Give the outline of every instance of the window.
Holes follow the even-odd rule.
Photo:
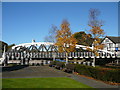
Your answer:
[[[109,45],[109,48],[112,48],[113,46],[113,44],[111,42]]]
[[[109,39],[106,39],[105,42],[109,42]]]

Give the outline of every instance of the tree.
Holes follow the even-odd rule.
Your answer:
[[[96,56],[100,55],[98,53],[99,48],[100,49],[103,49],[104,45],[100,44],[101,40],[100,37],[103,37],[104,35],[105,34],[103,29],[100,28],[103,26],[103,21],[102,20],[98,20],[98,16],[100,15],[100,11],[97,9],[90,9],[89,12],[89,23],[88,24],[91,28],[89,31],[92,36],[93,40],[93,49],[89,49],[88,47],[88,50],[92,51],[95,55]],[[93,62],[94,65],[93,65],[95,68],[95,56]]]
[[[51,42],[55,43],[56,42],[56,38],[57,30],[58,30],[56,26],[54,25],[52,25],[51,30],[50,28],[48,36],[45,37],[45,41],[47,42]]]
[[[2,57],[4,50],[4,48],[6,53],[8,45],[8,44],[2,41],[0,41],[0,57]]]
[[[103,25],[103,21],[98,19],[98,15],[99,16],[101,12],[100,13],[99,9],[91,8],[89,11],[89,18],[88,25],[91,26],[99,26],[99,27]]]
[[[10,50],[14,45],[15,47],[15,44],[11,44],[10,46],[9,44],[7,50]]]
[[[5,51],[7,51],[8,45],[8,44],[2,41],[0,41],[0,52],[3,53],[4,49],[5,46]]]
[[[45,41],[48,42],[56,43],[56,37],[58,29],[57,28],[55,25],[52,25],[51,30],[50,28],[48,36],[45,37]],[[55,56],[56,58],[55,52],[53,49],[53,61],[55,61]]]
[[[56,44],[58,48],[59,53],[60,52],[65,52],[66,54],[66,65],[68,62],[68,53],[71,52],[75,51],[76,44],[77,42],[75,38],[73,36],[71,31],[69,27],[70,25],[68,21],[67,20],[63,20],[62,24],[61,25],[61,29],[57,31],[56,40],[55,46]]]
[[[91,46],[93,42],[92,35],[91,34],[87,34],[83,31],[79,32],[77,32],[73,34],[74,38],[76,38],[77,42],[77,44],[81,45],[90,46]],[[87,38],[87,39],[86,40],[86,38]]]

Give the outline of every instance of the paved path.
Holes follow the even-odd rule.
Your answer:
[[[24,67],[19,68],[21,67],[14,68],[16,67],[12,68],[4,68],[3,70],[2,77],[5,78],[26,78],[41,77],[69,77],[75,80],[90,86],[94,88],[98,88],[102,90],[108,90],[105,88],[113,88],[109,90],[120,90],[120,89],[116,89],[119,87],[114,85],[110,85],[103,83],[103,82],[90,79],[86,78],[87,77],[82,77],[74,74],[70,74],[63,72],[59,70],[57,70],[51,67],[45,66],[26,66]]]
[[[118,86],[115,85],[110,85],[103,82],[102,81],[96,81],[97,80],[89,79],[85,77],[79,76],[74,74],[74,75],[72,74],[72,77],[71,78],[73,78],[75,80],[83,83],[82,83],[95,88],[99,88],[100,90],[106,90],[106,88],[111,88],[111,90],[116,90],[117,89],[118,90]],[[115,89],[115,88],[117,88]]]
[[[4,72],[3,70],[2,77],[5,78],[24,78],[39,77],[66,77],[70,75],[70,74],[63,72],[59,70],[57,70],[53,68],[46,66],[28,66],[30,67],[25,67],[21,69],[17,69],[15,70],[7,68],[9,69],[7,72],[6,68]]]

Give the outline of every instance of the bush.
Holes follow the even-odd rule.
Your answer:
[[[84,75],[95,78],[96,79],[104,81],[109,81],[113,82],[120,83],[120,77],[119,79],[120,71],[119,69],[112,69],[106,68],[108,69],[100,67],[95,67],[83,65],[77,64],[67,64],[65,67],[65,63],[56,61],[54,61],[50,63],[50,66],[55,66],[55,68],[59,69],[59,70],[65,68],[64,70],[66,71],[64,72],[72,73],[73,71],[77,72],[82,75]]]
[[[72,73],[73,72],[75,68],[75,64],[67,64],[65,67],[65,72]]]
[[[89,69],[90,68],[86,68],[90,66],[81,65],[77,64],[75,67],[75,71],[79,73],[80,74],[88,76],[91,76]]]
[[[54,67],[56,65],[56,61],[52,61],[49,65],[50,67]]]
[[[98,67],[87,66],[83,65],[78,65],[78,63],[75,67],[75,71],[79,73],[80,74],[92,77],[96,79],[106,81],[110,81],[118,83],[120,83],[120,80],[118,75],[120,75],[120,71],[116,69],[106,69]]]
[[[68,69],[73,70],[75,69],[75,64],[67,64],[65,67]]]
[[[66,65],[62,62],[56,62],[56,67],[55,65],[56,69],[62,70],[60,69],[63,69],[65,66]]]
[[[118,70],[107,70],[106,75],[104,77],[107,77],[105,78],[107,82],[108,81],[112,81],[113,82],[120,83],[120,77],[119,79],[120,71]]]

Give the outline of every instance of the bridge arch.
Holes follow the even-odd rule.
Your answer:
[[[64,59],[66,56],[65,52],[61,53],[58,52],[57,46],[54,45],[54,43],[46,42],[34,42],[30,43],[25,43],[14,46],[13,46],[11,50],[5,53],[5,60],[7,60],[7,62],[12,62],[14,60],[15,62],[24,63],[22,64],[33,62],[32,60],[37,59],[47,59],[45,60],[50,59],[57,58],[61,59],[60,58]],[[70,52],[68,56],[68,58],[93,58],[95,57],[94,53],[90,52]],[[120,58],[120,57],[117,57],[116,53],[112,54],[114,53],[103,52],[105,51],[100,51],[99,54],[99,56],[95,58]],[[83,47],[81,48],[86,49],[86,46],[80,45],[76,45],[76,48],[79,48]],[[37,61],[35,62],[39,62],[41,61]],[[90,47],[91,49],[93,48],[91,47]]]

